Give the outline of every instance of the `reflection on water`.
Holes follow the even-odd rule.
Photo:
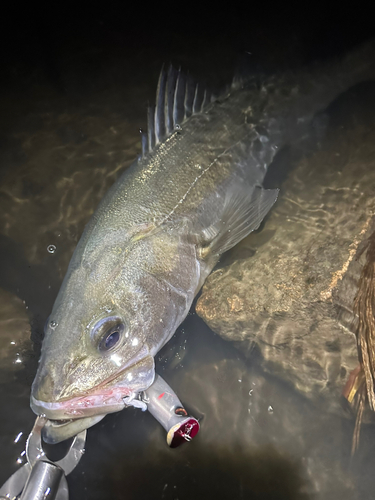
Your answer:
[[[159,498],[169,499],[216,498],[309,499],[320,493],[319,498],[362,499],[371,497],[374,482],[371,478],[373,429],[364,427],[361,451],[350,465],[352,423],[317,408],[278,379],[262,372],[255,356],[247,360],[233,345],[214,335],[195,314],[191,314],[158,358],[158,371],[174,389],[189,411],[201,420],[201,431],[191,444],[172,450],[167,447],[163,430],[151,416],[131,408],[109,416],[89,431],[85,457],[69,478],[72,499]],[[139,128],[145,126],[145,103],[153,97],[157,72],[167,55],[149,60],[149,67],[141,72],[136,58],[125,68],[117,61],[101,61],[100,71],[80,67],[80,58],[64,64],[60,76],[65,93],[42,78],[16,101],[11,91],[1,99],[13,121],[1,150],[0,227],[1,238],[0,319],[0,372],[1,406],[0,414],[1,484],[24,460],[25,440],[34,420],[29,404],[29,391],[36,368],[44,322],[48,316],[74,247],[91,213],[107,189],[140,151]],[[215,63],[206,72],[219,71]]]

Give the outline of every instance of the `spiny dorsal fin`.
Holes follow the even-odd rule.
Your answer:
[[[260,187],[253,187],[245,186],[240,189],[229,194],[224,202],[223,211],[219,222],[212,227],[205,231],[206,239],[210,232],[215,235],[209,245],[201,249],[200,254],[201,258],[205,258],[209,255],[216,255],[224,253],[234,246],[253,231],[258,229],[263,219],[275,202],[277,198],[279,190],[266,190]]]
[[[161,142],[188,118],[192,115],[202,112],[214,99],[211,93],[203,89],[202,85],[195,82],[189,75],[185,75],[181,70],[177,70],[171,65],[168,70],[162,69],[159,78],[156,96],[156,106],[148,108],[148,128],[147,133],[142,133],[142,157],[152,151],[155,146]]]
[[[166,132],[166,115],[165,110],[166,96],[167,74],[163,69],[160,74],[157,88],[156,97],[156,102],[154,118],[155,144],[156,144],[165,136]]]

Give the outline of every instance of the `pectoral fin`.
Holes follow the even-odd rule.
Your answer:
[[[201,258],[205,258],[209,255],[219,255],[227,251],[248,235],[259,227],[263,219],[275,202],[277,198],[279,190],[266,190],[260,187],[252,187],[246,186],[228,195],[224,203],[222,214],[219,221],[205,231],[206,235],[210,234],[215,235],[209,244],[200,250],[200,254]]]

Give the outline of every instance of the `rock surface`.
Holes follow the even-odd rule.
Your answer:
[[[213,330],[225,339],[238,342],[240,349],[250,353],[256,344],[260,349],[266,369],[288,381],[299,391],[310,398],[323,400],[332,409],[339,408],[340,394],[349,374],[358,364],[353,307],[358,281],[365,257],[361,252],[367,239],[375,229],[374,213],[375,169],[375,124],[369,103],[374,101],[375,85],[364,84],[353,89],[337,100],[327,111],[329,123],[323,142],[317,149],[300,160],[282,184],[278,201],[261,230],[245,239],[207,280],[196,306],[196,311]]]

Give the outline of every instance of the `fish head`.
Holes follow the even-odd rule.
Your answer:
[[[85,327],[81,322],[75,322],[73,315],[60,323],[55,320],[50,321],[43,346],[39,368],[32,387],[31,404],[33,410],[38,414],[45,414],[49,419],[60,420],[89,417],[120,410],[124,408],[123,398],[147,389],[152,384],[155,375],[154,360],[147,343],[142,343],[138,335],[131,336],[131,325],[120,311],[113,311],[109,313],[104,313],[96,317],[93,322]],[[68,330],[77,336],[77,341],[59,342],[59,337]]]
[[[43,414],[53,420],[61,420],[93,417],[124,409],[123,398],[145,390],[153,383],[155,375],[154,355],[174,332],[175,323],[170,313],[174,308],[169,304],[170,298],[163,287],[150,275],[135,269],[129,264],[125,267],[104,256],[96,265],[90,264],[89,269],[82,265],[72,267],[64,281],[45,329],[41,358],[36,376],[32,386],[31,407],[36,414]]]

